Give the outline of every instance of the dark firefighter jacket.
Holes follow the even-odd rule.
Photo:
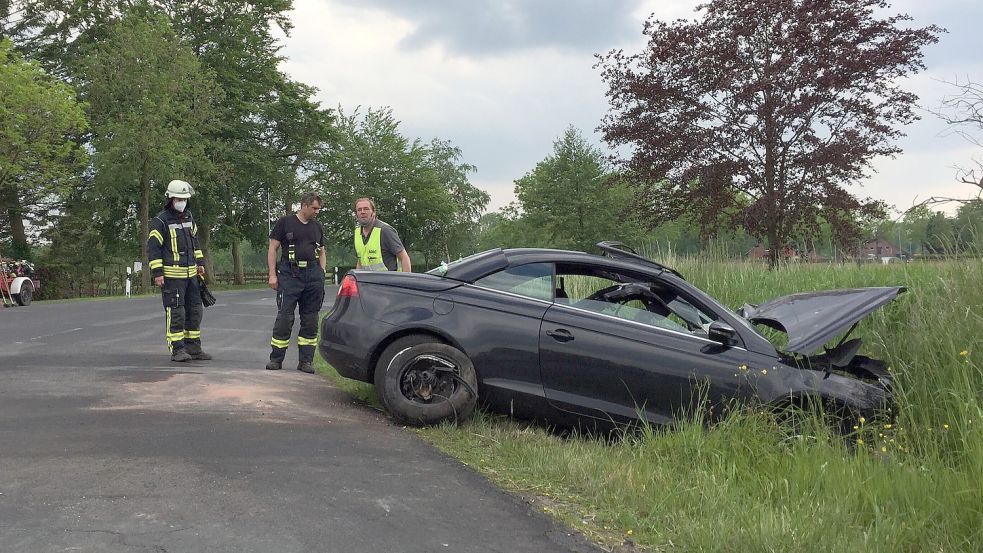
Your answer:
[[[204,257],[197,238],[197,227],[189,210],[181,214],[166,208],[150,220],[150,229],[147,247],[149,264],[153,277],[164,276],[168,278],[189,278],[197,275],[197,265],[202,263]]]

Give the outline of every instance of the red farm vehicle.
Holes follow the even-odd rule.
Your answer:
[[[16,305],[26,306],[30,304],[36,292],[40,287],[40,282],[33,278],[34,268],[28,261],[16,261],[8,259],[0,259],[0,295],[4,307]]]

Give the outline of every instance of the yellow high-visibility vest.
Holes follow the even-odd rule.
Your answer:
[[[356,227],[354,233],[354,247],[362,269],[378,271],[387,271],[388,269],[383,261],[381,246],[381,227],[375,227],[373,228],[367,242],[363,242],[361,232],[361,227]]]

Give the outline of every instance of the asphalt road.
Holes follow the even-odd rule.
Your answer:
[[[275,307],[271,290],[217,292],[218,303],[205,311],[202,343],[215,361],[171,364],[164,343],[164,318],[159,296],[126,300],[49,303],[0,310],[0,550],[4,552],[368,552],[480,551],[519,552],[596,551],[585,540],[432,448],[373,409],[359,405],[324,378],[296,372],[296,348],[293,342],[283,371],[265,371]]]

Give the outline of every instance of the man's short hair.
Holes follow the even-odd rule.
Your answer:
[[[320,196],[313,192],[305,192],[300,199],[301,206],[310,205],[315,201],[317,201],[319,205],[323,207],[323,202]]]
[[[368,201],[373,212],[378,211],[376,210],[376,206],[374,202],[371,198],[365,197],[361,197],[363,198],[358,198],[354,203],[353,205],[353,209],[357,209],[357,204],[364,201]]]

